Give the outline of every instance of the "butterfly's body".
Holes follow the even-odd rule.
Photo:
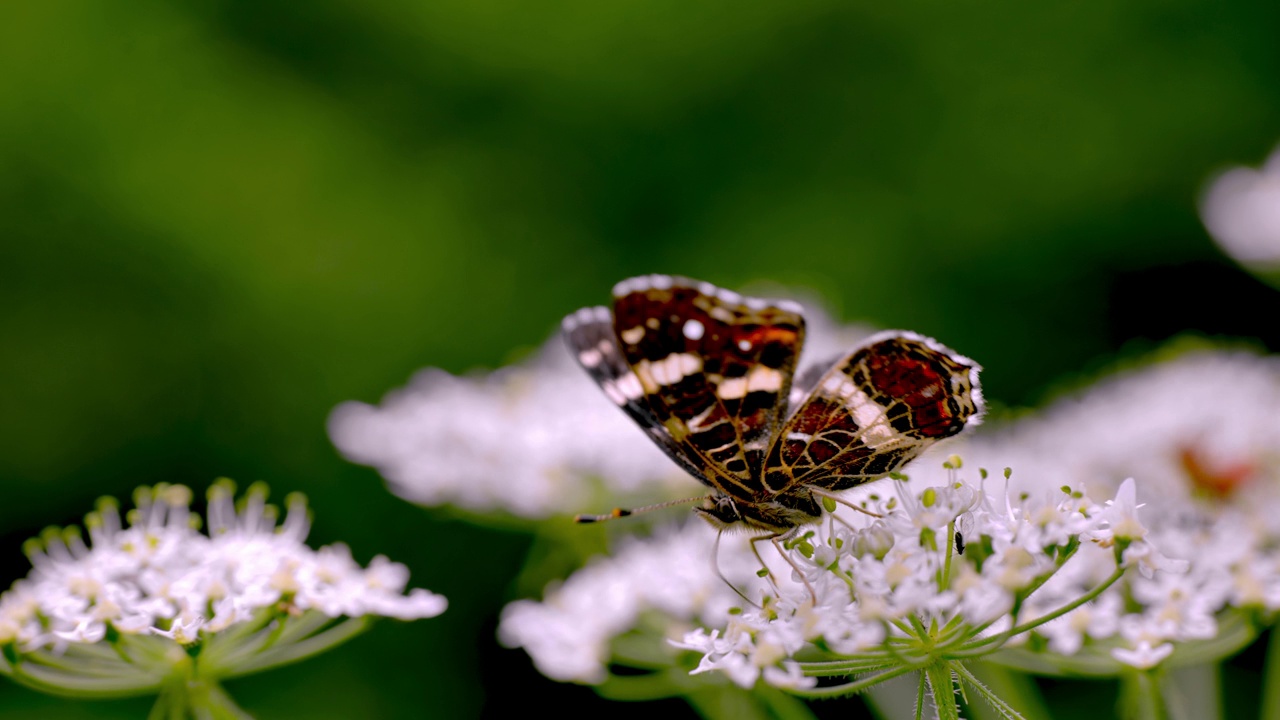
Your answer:
[[[746,298],[705,283],[669,276],[642,276],[617,284],[612,308],[585,308],[564,319],[566,340],[579,361],[603,389],[680,466],[712,490],[697,513],[721,529],[741,527],[776,537],[822,518],[821,497],[877,479],[897,469],[938,440],[954,435],[979,420],[983,408],[976,364],[929,339],[910,333],[881,333],[813,378],[812,387],[792,389],[796,363],[805,336],[801,307],[789,302]]]

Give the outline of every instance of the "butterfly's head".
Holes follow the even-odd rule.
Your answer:
[[[702,505],[694,508],[696,513],[718,529],[723,530],[736,526],[741,527],[744,520],[736,502],[729,496],[717,491],[706,497]]]

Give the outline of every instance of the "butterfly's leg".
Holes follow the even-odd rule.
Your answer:
[[[780,540],[781,535],[776,534],[769,536],[763,536],[770,539],[782,557],[793,569],[798,574],[809,593],[813,606],[817,605],[817,599],[816,592],[805,576],[803,572],[788,555]]]
[[[766,540],[771,541],[778,550],[783,559],[799,574],[803,583],[808,590],[813,603],[817,603],[816,593],[798,566],[792,561],[779,541],[783,535],[778,533],[753,537],[750,542],[752,550],[766,572],[766,576],[777,594],[781,597],[781,591],[771,571],[759,552],[756,543]]]
[[[717,534],[713,546],[712,563],[713,569],[717,576],[737,594],[748,603],[754,607],[759,608],[761,607],[748,597],[724,576],[718,565],[718,556],[721,538],[724,530],[720,530]]]
[[[883,518],[883,515],[873,512],[849,502],[833,493],[808,485],[807,488],[812,494],[827,498],[851,508],[859,512],[875,518]]]
[[[765,540],[770,540],[779,536],[776,534],[769,534],[751,538],[749,542],[752,551],[765,573],[764,577],[766,578],[774,590],[775,594],[780,595],[781,591],[775,580],[772,572],[758,550],[756,543]]]

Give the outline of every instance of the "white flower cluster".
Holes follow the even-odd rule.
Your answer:
[[[1135,641],[1206,639],[1218,634],[1217,614],[1225,608],[1280,610],[1280,412],[1280,363],[1277,358],[1239,351],[1197,350],[1145,367],[1124,372],[1004,427],[977,434],[964,448],[965,459],[978,464],[997,461],[1014,467],[1013,489],[1023,493],[1046,493],[1065,484],[1082,487],[1086,493],[1105,496],[1115,491],[1124,477],[1137,477],[1151,541],[1169,556],[1190,563],[1187,573],[1177,576],[1127,578],[1128,605],[1141,607],[1141,613],[1120,614],[1121,597],[1104,597],[1099,608],[1085,609],[1043,629],[1059,652],[1070,653],[1080,647],[1082,627],[1093,637],[1116,631]]]
[[[936,658],[988,654],[1069,606],[1087,600],[1120,577],[1115,550],[1121,547],[1125,563],[1176,569],[1143,540],[1145,531],[1136,518],[1132,483],[1125,484],[1116,499],[1101,507],[1079,493],[993,505],[981,491],[958,482],[912,494],[906,482],[889,480],[873,485],[864,506],[885,516],[872,522],[862,515],[834,517],[789,541],[785,555],[765,554],[771,582],[742,583],[740,578],[760,566],[741,537],[724,543],[719,562],[759,605],[745,604],[709,567],[713,534],[697,526],[634,543],[611,559],[595,562],[552,591],[541,604],[523,600],[508,607],[499,633],[507,644],[526,648],[542,671],[555,679],[600,682],[610,658],[625,663],[625,656],[612,655],[610,641],[637,627],[645,609],[658,611],[664,621],[655,628],[678,646],[704,655],[697,671],[720,670],[746,688],[761,680],[783,687],[804,688],[814,685],[799,657],[817,654],[830,658],[856,658],[871,669],[901,665],[917,645],[931,648],[913,659],[915,670]],[[1075,565],[1072,582],[1046,583]],[[965,550],[960,554],[953,536],[959,526]],[[1139,644],[1120,644],[1121,653],[1141,650]]]
[[[436,368],[421,370],[407,387],[389,393],[378,406],[352,401],[336,407],[329,420],[329,433],[335,445],[349,460],[377,468],[397,495],[422,506],[455,505],[478,513],[502,512],[537,520],[557,514],[599,510],[607,503],[643,503],[680,496],[693,487],[684,472],[660,450],[613,404],[571,357],[559,335],[554,337],[529,361],[490,373],[458,377]],[[823,360],[851,348],[869,333],[860,327],[836,325],[824,312],[808,307],[805,357]]]
[[[314,654],[348,638],[361,628],[367,615],[411,619],[431,617],[445,611],[445,598],[417,588],[404,596],[408,569],[379,555],[366,570],[358,565],[344,545],[311,549],[303,542],[310,526],[305,501],[299,493],[286,497],[287,514],[277,527],[278,509],[266,503],[266,486],[254,484],[236,508],[233,483],[221,480],[209,490],[208,535],[199,531],[200,517],[189,510],[193,493],[180,484],[138,489],[127,527],[114,500],[104,499],[86,518],[87,544],[76,529],[52,529],[25,545],[34,570],[0,597],[0,646],[5,649],[0,671],[36,687],[107,694],[153,692],[188,658],[197,657],[200,677],[215,678],[247,673]]]
[[[705,654],[697,671],[720,669],[745,688],[762,678],[774,684],[802,685],[804,663],[795,663],[798,652],[826,661],[853,660],[852,668],[921,669],[937,662],[988,654],[1091,598],[1120,577],[1125,566],[1147,564],[1144,569],[1181,570],[1180,564],[1167,561],[1144,540],[1145,530],[1136,517],[1133,481],[1128,481],[1113,500],[1100,506],[1078,492],[993,504],[984,493],[960,481],[914,494],[901,482],[896,496],[867,503],[870,509],[885,516],[882,520],[829,522],[792,541],[791,564],[804,586],[785,588],[762,605],[734,616],[724,630],[690,632],[679,645]],[[1142,646],[1120,645],[1118,660]]]
[[[1201,205],[1201,212],[1204,223],[1223,251],[1243,265],[1270,269],[1280,265],[1280,148],[1276,149],[1260,169],[1237,167],[1224,172],[1213,180],[1204,195]]]
[[[549,589],[543,602],[522,600],[511,603],[503,610],[498,638],[508,647],[525,647],[542,673],[555,680],[598,683],[605,679],[605,667],[613,655],[612,640],[639,626],[644,619],[658,622],[662,637],[677,637],[694,623],[721,624],[728,618],[730,609],[742,600],[718,575],[713,564],[715,533],[710,526],[696,520],[681,527],[663,526],[652,538],[629,540],[611,557],[597,558],[557,587]],[[763,582],[754,574],[759,565],[743,545],[727,542],[719,557],[719,568],[738,585],[749,586]]]

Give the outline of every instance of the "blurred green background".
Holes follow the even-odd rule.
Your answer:
[[[313,542],[347,541],[362,562],[381,552],[410,565],[414,583],[448,595],[451,610],[433,621],[382,624],[337,653],[227,686],[258,717],[498,717],[528,706],[651,716],[657,709],[607,705],[587,689],[541,680],[522,653],[498,648],[492,633],[529,541],[415,508],[389,495],[374,471],[343,462],[325,437],[325,415],[343,399],[374,401],[427,364],[455,371],[500,365],[544,341],[567,311],[604,301],[614,281],[641,272],[677,272],[732,287],[763,279],[819,290],[845,319],[927,332],[984,363],[987,394],[1001,405],[1027,405],[1074,376],[1184,330],[1280,341],[1276,326],[1258,327],[1242,308],[1274,315],[1277,297],[1217,253],[1197,219],[1195,201],[1206,176],[1229,163],[1258,163],[1280,137],[1280,4],[1153,0],[1058,3],[859,3],[831,0],[762,3],[570,0],[555,4],[379,0],[199,0],[183,3],[10,2],[0,12],[0,577],[4,586],[28,571],[19,543],[48,524],[75,523],[97,497],[164,480],[202,488],[220,474],[309,494],[316,514]],[[51,699],[0,681],[0,717],[141,717],[148,700],[90,703]]]

